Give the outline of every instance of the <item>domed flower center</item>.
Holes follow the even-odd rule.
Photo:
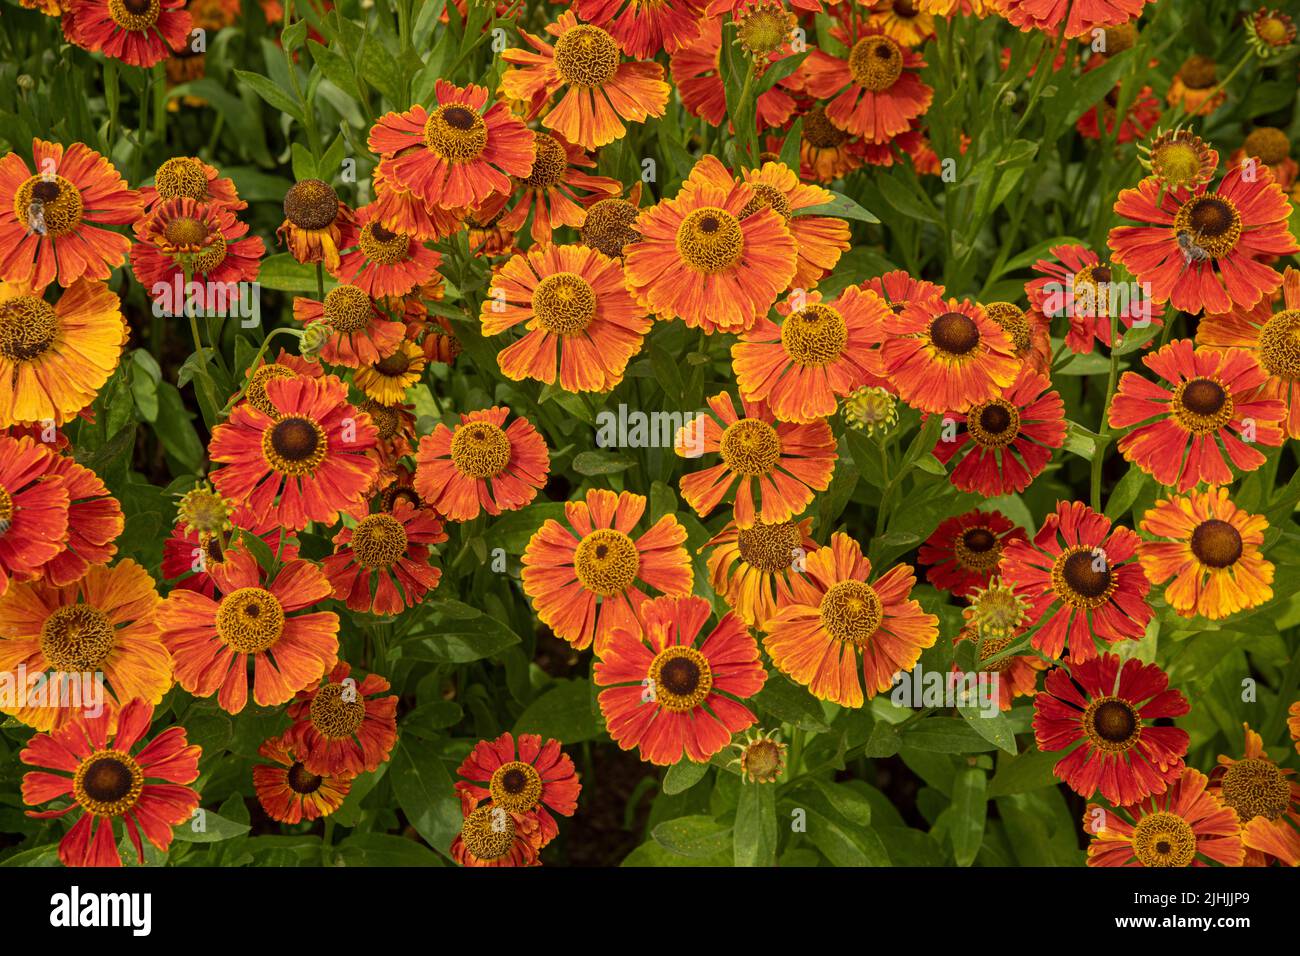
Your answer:
[[[1019,410],[1004,399],[999,398],[974,406],[967,415],[968,431],[974,441],[982,447],[993,448],[1004,447],[1010,444],[1018,437],[1021,421]]]
[[[839,359],[847,342],[846,324],[840,312],[833,308],[819,303],[809,305],[802,309],[791,313],[783,322],[781,328],[781,339],[786,352],[796,363],[806,366],[822,366]]]
[[[378,431],[378,439],[387,441],[396,437],[402,426],[402,420],[397,409],[391,406],[382,404],[372,399],[369,399],[360,407],[369,414]]]
[[[407,552],[408,536],[402,523],[389,514],[379,513],[364,517],[353,531],[351,546],[358,562],[364,567],[370,569],[386,569],[392,566]]]
[[[511,442],[502,429],[494,424],[483,420],[463,424],[457,428],[451,442],[450,455],[454,465],[463,474],[471,478],[484,479],[500,475],[508,466],[511,456]]]
[[[783,219],[788,221],[792,214],[792,208],[786,195],[774,186],[764,183],[751,183],[754,195],[742,208],[738,218],[742,220],[764,208],[770,208],[777,212]]]
[[[1264,759],[1252,758],[1238,761],[1229,766],[1221,782],[1221,792],[1224,803],[1236,810],[1243,825],[1256,817],[1263,817],[1269,820],[1276,820],[1289,810],[1291,802],[1290,784],[1276,764]]]
[[[1239,212],[1231,202],[1218,196],[1202,196],[1186,203],[1177,210],[1172,228],[1175,236],[1185,235],[1212,258],[1224,258],[1235,249],[1241,234],[1242,224]]]
[[[1279,47],[1288,45],[1294,37],[1294,30],[1289,18],[1284,19],[1276,15],[1267,15],[1255,21],[1255,32],[1269,46]]]
[[[683,645],[670,645],[658,653],[652,662],[648,675],[650,685],[654,690],[654,699],[664,709],[674,713],[686,713],[701,705],[708,696],[713,686],[712,670],[708,661],[697,649]]]
[[[986,647],[997,642],[1003,642],[998,650],[1004,649],[1027,618],[1028,603],[1016,594],[1014,589],[997,578],[992,578],[986,588],[978,589],[969,597],[970,606],[962,612]]]
[[[182,216],[171,220],[164,226],[163,233],[168,243],[177,247],[198,247],[203,245],[208,238],[209,232],[207,225],[199,220],[191,217]]]
[[[568,159],[565,149],[553,136],[538,132],[535,137],[536,153],[532,170],[529,176],[523,180],[525,185],[536,188],[546,188],[561,182],[568,167]]]
[[[411,354],[403,347],[399,347],[394,353],[372,364],[370,368],[379,375],[391,378],[400,378],[406,375],[411,368],[412,360]]]
[[[1001,556],[1001,544],[991,529],[982,526],[968,528],[955,538],[953,545],[954,555],[960,565],[968,570],[981,573],[988,573],[997,567]]]
[[[286,781],[291,790],[299,794],[306,795],[316,792],[320,787],[323,781],[321,776],[308,772],[302,763],[295,761],[286,773]]]
[[[440,106],[430,113],[424,126],[423,137],[426,146],[446,161],[454,164],[471,162],[481,156],[488,143],[488,133],[484,119],[479,112],[464,105],[452,103]]]
[[[640,566],[640,558],[635,544],[629,536],[615,529],[595,529],[581,539],[575,553],[574,565],[577,578],[585,589],[603,597],[611,597],[625,592],[634,582]]]
[[[883,606],[874,589],[864,582],[850,580],[835,584],[824,594],[819,607],[822,626],[834,639],[860,647],[865,646],[878,629],[883,619]]]
[[[1115,697],[1102,697],[1090,702],[1082,717],[1083,728],[1093,745],[1104,752],[1115,753],[1126,751],[1136,744],[1141,734],[1139,715],[1131,703]]]
[[[392,232],[379,224],[373,222],[366,224],[361,231],[359,244],[365,257],[372,262],[381,265],[393,265],[404,261],[408,258],[410,239],[406,235]]]
[[[1100,606],[1108,600],[1116,585],[1107,557],[1101,549],[1084,546],[1078,546],[1064,552],[1057,558],[1051,574],[1052,586],[1061,600],[1074,607],[1092,609]]]
[[[0,302],[0,356],[13,363],[31,361],[45,353],[54,343],[59,334],[61,326],[55,308],[36,295],[25,294]]]
[[[1144,816],[1136,825],[1132,838],[1133,851],[1139,862],[1145,867],[1187,867],[1194,861],[1196,850],[1196,836],[1190,824],[1179,815],[1166,811],[1160,811]]]
[[[891,88],[900,77],[903,67],[903,55],[898,43],[883,35],[873,35],[857,41],[850,54],[848,64],[854,82],[871,92],[882,92]]]
[[[188,531],[212,534],[228,529],[233,506],[208,485],[200,485],[183,494],[178,504],[178,518],[185,526]]]
[[[312,700],[309,710],[310,720],[317,731],[327,738],[336,740],[353,737],[362,726],[365,716],[365,704],[354,682],[349,684],[330,683],[319,690]]]
[[[536,808],[540,800],[543,788],[543,783],[539,773],[531,764],[519,761],[512,761],[502,765],[493,772],[489,784],[489,791],[494,804],[512,813],[525,813]]]
[[[1241,557],[1243,550],[1243,540],[1237,529],[1231,524],[1220,519],[1208,519],[1197,526],[1193,532],[1190,541],[1191,550],[1199,561],[1211,568],[1224,568],[1232,566]]]
[[[600,200],[588,208],[580,233],[584,244],[613,258],[622,257],[624,246],[641,238],[634,226],[639,215],[639,209],[625,199],[610,198]]]
[[[343,333],[357,333],[367,328],[373,316],[374,312],[370,297],[360,288],[352,285],[345,284],[334,287],[326,295],[323,305],[323,314],[326,321],[335,331]]]
[[[154,187],[160,199],[188,198],[205,203],[209,198],[207,174],[201,161],[192,157],[172,157],[159,166],[155,173]]]
[[[993,660],[1010,646],[1013,640],[1013,634],[1005,634],[997,636],[986,636],[979,648],[979,671],[1002,674],[1009,670],[1015,663],[1015,656],[1011,655],[997,660]]]
[[[1217,66],[1213,58],[1200,54],[1194,54],[1184,61],[1177,74],[1187,88],[1199,90],[1209,89],[1217,84]]]
[[[286,366],[275,363],[261,365],[250,377],[244,399],[252,406],[273,419],[280,419],[280,413],[271,402],[266,393],[266,385],[269,381],[279,379],[287,380],[296,377],[296,373]]]
[[[484,804],[471,812],[463,821],[461,835],[466,850],[475,858],[482,861],[493,861],[506,857],[510,852],[515,842],[515,828],[512,816],[503,808]]]
[[[960,312],[951,311],[940,314],[931,321],[929,328],[929,336],[936,350],[949,356],[956,357],[966,356],[980,344],[980,333],[976,322],[970,317]]]
[[[108,12],[111,19],[124,30],[136,32],[146,31],[153,27],[159,18],[161,6],[160,0],[108,0]]]
[[[327,183],[318,179],[309,179],[298,182],[286,193],[283,203],[284,214],[292,225],[308,230],[321,230],[333,225],[339,214],[340,202],[334,189]]]
[[[586,280],[574,273],[562,272],[545,277],[537,286],[532,297],[532,308],[541,326],[547,331],[560,336],[576,335],[585,331],[596,316],[597,300],[594,290]]]
[[[764,57],[780,49],[789,38],[792,32],[791,16],[777,3],[768,1],[748,6],[737,22],[737,43],[753,57]]]
[[[688,214],[678,228],[676,239],[677,250],[686,263],[700,272],[711,274],[724,271],[735,265],[741,259],[744,249],[744,237],[738,220],[725,210],[715,207],[703,207]]]
[[[1200,180],[1204,163],[1204,158],[1198,146],[1201,140],[1179,136],[1153,145],[1150,160],[1152,171],[1167,185],[1172,188],[1189,187]]]
[[[117,632],[107,616],[97,608],[83,603],[57,607],[46,619],[41,629],[40,649],[51,670],[72,673],[85,673],[97,671],[112,653]]]
[[[619,64],[619,48],[610,35],[603,29],[590,25],[580,25],[567,30],[554,45],[554,64],[561,79],[568,84],[592,88],[601,87],[615,77]]]
[[[328,441],[324,432],[316,422],[304,417],[290,416],[281,419],[274,425],[263,432],[262,446],[265,459],[277,471],[283,474],[301,477],[312,474],[324,459],[328,449]]]
[[[52,238],[58,238],[72,232],[81,224],[84,210],[82,195],[74,184],[61,176],[49,177],[38,176],[27,179],[15,192],[13,205],[15,217],[30,230]]]
[[[1231,396],[1221,384],[1211,379],[1199,378],[1181,383],[1175,391],[1172,406],[1173,416],[1182,427],[1196,435],[1208,434],[1219,430],[1231,421],[1234,413],[1234,403]]]
[[[985,306],[986,314],[1010,336],[1017,354],[1023,356],[1031,350],[1032,346],[1031,328],[1023,310],[1013,303],[1007,302],[994,302]]]
[[[1275,127],[1261,126],[1253,130],[1243,142],[1243,149],[1247,156],[1254,156],[1267,165],[1274,165],[1284,162],[1290,155],[1291,144],[1285,132]]]
[[[781,451],[781,441],[776,429],[769,423],[756,419],[745,418],[736,422],[726,428],[720,441],[720,456],[730,470],[743,477],[755,477],[769,475],[780,459]]]
[[[741,559],[750,566],[767,573],[775,573],[788,570],[792,567],[801,545],[802,535],[795,521],[792,520],[768,525],[757,520],[752,527],[738,530],[737,545]]]
[[[87,812],[103,817],[121,817],[133,808],[139,800],[144,783],[143,770],[135,759],[123,751],[107,749],[94,752],[80,763],[73,778],[73,798]]]
[[[232,592],[221,600],[216,615],[217,636],[236,653],[252,655],[267,651],[277,643],[283,632],[285,617],[283,609],[277,598],[268,591],[259,587],[243,587]]]
[[[803,116],[802,138],[811,146],[818,149],[831,149],[839,147],[849,140],[850,135],[837,127],[826,117],[824,107],[816,106]]]
[[[1289,382],[1300,381],[1300,310],[1287,310],[1274,315],[1266,321],[1259,334],[1259,356],[1261,364],[1270,375]]]

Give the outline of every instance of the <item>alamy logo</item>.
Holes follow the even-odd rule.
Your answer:
[[[158,281],[151,289],[154,315],[161,318],[173,318],[188,315],[238,318],[242,328],[256,327],[260,321],[260,282],[224,282],[191,280],[187,285],[179,274],[170,281]]]
[[[1000,713],[999,672],[926,671],[919,662],[913,671],[898,673],[891,694],[891,700],[896,706],[918,708],[976,708],[981,717],[993,718]]]
[[[97,927],[130,927],[136,937],[147,936],[151,933],[151,894],[138,892],[104,893],[82,893],[77,885],[73,885],[68,893],[56,893],[51,898],[50,926],[58,928]]]
[[[681,446],[686,458],[699,458],[703,453],[704,431],[706,416],[701,412],[629,411],[627,404],[620,403],[616,410],[603,410],[596,415],[596,445],[602,448],[673,448],[675,443]]]
[[[104,708],[103,672],[54,672],[34,671],[29,673],[23,662],[13,671],[0,671],[0,706],[7,710],[31,708],[74,708],[93,718],[100,716]]]

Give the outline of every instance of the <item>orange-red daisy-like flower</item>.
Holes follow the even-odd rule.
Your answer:
[[[490,337],[524,323],[526,334],[497,354],[501,373],[514,380],[529,378],[552,385],[558,379],[561,388],[571,392],[610,390],[622,380],[628,360],[637,353],[653,321],[633,300],[626,289],[622,265],[600,252],[580,245],[552,246],[535,244],[527,253],[514,256],[497,271],[481,308],[482,334]]]
[[[735,485],[734,516],[739,528],[750,528],[757,519],[769,524],[783,522],[802,513],[817,493],[828,488],[837,456],[836,441],[825,419],[802,425],[778,421],[765,403],[742,400],[744,417],[737,415],[731,396],[724,392],[707,399],[713,415],[702,414],[677,432],[675,452],[685,458],[717,453],[722,462],[680,478],[681,495],[701,517],[710,513]]]
[[[963,412],[977,404],[993,400],[1017,379],[1021,364],[1015,354],[1015,346],[1006,330],[988,317],[983,307],[971,301],[935,297],[909,301],[899,313],[885,320],[885,338],[881,351],[884,374],[904,401],[922,411],[934,413]]]
[[[938,617],[923,612],[919,603],[909,597],[916,578],[910,565],[897,565],[870,583],[872,567],[857,542],[840,532],[833,533],[830,544],[807,555],[802,573],[792,577],[790,594],[765,625],[764,647],[775,666],[818,698],[850,707],[861,707],[865,700],[889,690],[898,674],[913,669],[923,649],[933,645],[938,635]]]
[[[801,120],[800,135],[800,177],[828,184],[863,166],[866,161],[894,163],[893,148],[886,147],[878,151],[881,155],[871,159],[872,148],[859,137],[855,137],[833,124],[826,116],[824,107],[815,103],[803,109],[797,118]],[[768,136],[768,151],[775,153],[783,146],[783,137]]]
[[[325,682],[300,691],[288,709],[289,717],[295,721],[285,737],[296,750],[306,770],[312,773],[350,778],[364,772],[372,772],[388,759],[397,740],[396,713],[398,699],[396,695],[378,697],[390,689],[389,681],[372,673],[359,682],[350,675],[350,665],[340,661],[330,672]]]
[[[192,23],[185,0],[77,0],[71,13],[68,39],[92,52],[99,52],[135,67],[150,67],[187,46]]]
[[[481,740],[459,766],[455,790],[477,802],[486,800],[517,818],[531,816],[536,818],[538,825],[536,842],[540,850],[558,834],[558,825],[553,815],[573,816],[582,785],[570,757],[562,752],[560,742],[533,734],[520,734],[517,741],[508,731],[493,741]]]
[[[320,378],[326,375],[321,365],[280,349],[279,355],[272,362],[266,357],[248,368],[245,373],[246,382],[242,396],[243,401],[272,417],[276,417],[279,413],[268,397],[265,386],[271,381],[278,379],[292,380],[299,377]]]
[[[293,318],[306,325],[322,321],[330,332],[319,350],[320,357],[328,363],[356,368],[375,363],[393,354],[405,337],[406,327],[402,322],[396,321],[380,310],[369,295],[357,286],[344,283],[333,287],[322,301],[298,296],[293,301]]]
[[[1023,366],[1040,373],[1049,374],[1052,366],[1052,348],[1049,324],[1043,316],[1032,310],[1026,311],[1012,302],[1001,301],[984,303],[985,313],[1011,337],[1016,357],[1020,360]]]
[[[173,725],[137,749],[148,733],[154,706],[144,700],[132,700],[115,716],[106,710],[96,717],[77,715],[62,729],[33,736],[19,756],[24,763],[41,769],[25,773],[22,786],[23,801],[31,806],[70,796],[72,802],[60,809],[26,812],[31,818],[50,819],[80,810],[80,816],[59,843],[59,857],[65,866],[121,866],[115,823],[121,820],[142,865],[145,860],[141,835],[164,853],[173,839],[173,827],[189,821],[199,803],[199,793],[185,785],[197,779],[200,747],[187,744],[185,728]],[[116,716],[116,731],[111,730]]]
[[[24,424],[65,424],[94,401],[97,393],[114,373],[127,338],[127,327],[121,312],[119,298],[103,283],[78,279],[53,303],[46,301],[44,288],[0,281],[0,427]]]
[[[1117,446],[1125,458],[1162,483],[1185,493],[1198,483],[1227,484],[1234,479],[1223,453],[1242,472],[1254,471],[1267,459],[1253,444],[1280,446],[1285,438],[1280,423],[1287,410],[1278,399],[1264,397],[1262,387],[1268,378],[1254,357],[1245,350],[1194,349],[1192,340],[1181,339],[1143,357],[1143,363],[1171,387],[1149,381],[1135,372],[1124,372],[1109,411],[1109,425],[1117,430],[1137,426],[1121,438]]]
[[[372,173],[372,182],[375,192],[375,200],[370,205],[373,220],[391,232],[405,234],[420,242],[440,240],[456,233],[465,225],[462,219],[453,211],[429,204],[405,187],[397,183],[391,173],[393,158],[381,160]],[[493,194],[494,199],[501,194]]]
[[[319,179],[306,179],[298,182],[286,192],[283,202],[285,219],[276,231],[280,241],[286,243],[294,259],[305,264],[321,263],[332,275],[339,268],[340,250],[355,247],[358,237],[355,214],[339,197],[331,185]],[[380,208],[377,201],[373,206]]]
[[[711,587],[747,625],[762,629],[789,593],[791,578],[808,552],[818,547],[810,536],[812,521],[811,517],[769,524],[757,520],[750,528],[741,529],[731,520],[699,550],[712,548],[707,559]]]
[[[0,160],[0,234],[0,279],[43,288],[56,280],[65,288],[79,279],[108,279],[113,269],[123,264],[131,244],[127,237],[100,227],[137,222],[143,210],[139,194],[130,188],[109,160],[79,142],[66,149],[60,144],[33,139],[35,175],[21,157],[13,151]]]
[[[382,158],[386,181],[408,191],[428,205],[445,209],[478,205],[495,193],[509,194],[513,189],[510,177],[525,178],[531,173],[534,160],[534,135],[503,101],[489,104],[489,90],[473,84],[460,88],[441,78],[435,84],[433,106],[429,111],[418,105],[402,113],[389,112],[371,129],[367,145]]]
[[[624,247],[627,286],[643,307],[659,315],[681,317],[690,328],[729,332],[746,330],[767,311],[794,278],[798,267],[798,245],[781,215],[768,205],[752,205],[759,195],[753,187],[736,181],[717,158],[707,154],[696,164],[677,197],[641,211],[634,227],[642,238]]]
[[[548,518],[531,538],[523,554],[521,580],[538,618],[558,636],[581,650],[595,643],[598,652],[608,643],[611,634],[620,629],[636,632],[649,597],[639,584],[671,596],[683,596],[691,591],[693,575],[690,558],[685,548],[686,530],[672,514],[665,515],[637,537],[633,532],[646,510],[647,498],[626,491],[618,494],[604,489],[590,489],[583,500],[565,502],[565,524]]]
[[[1084,798],[1099,792],[1112,803],[1127,805],[1162,792],[1181,775],[1190,737],[1185,730],[1156,722],[1186,715],[1191,708],[1184,694],[1168,687],[1168,677],[1159,666],[1132,659],[1122,662],[1118,655],[1107,654],[1053,669],[1045,679],[1044,690],[1035,696],[1033,725],[1037,744],[1043,752],[1070,751],[1054,766],[1054,774]]]
[[[531,174],[517,181],[513,194],[494,196],[479,209],[480,214],[494,216],[493,206],[501,206],[506,210],[498,221],[500,228],[513,232],[521,231],[531,215],[530,235],[536,243],[551,242],[554,228],[562,226],[581,227],[586,217],[585,207],[620,193],[623,185],[616,179],[593,175],[582,170],[595,168],[597,162],[581,148],[549,134],[537,133],[535,142],[536,155]]]
[[[322,567],[334,588],[334,598],[345,601],[351,610],[393,616],[420,602],[429,591],[437,587],[442,571],[430,565],[431,546],[447,540],[442,523],[431,509],[418,509],[402,501],[391,512],[381,511],[362,518],[355,527],[342,529],[334,538],[336,553],[323,559]]]
[[[222,204],[233,210],[247,209],[247,203],[240,199],[233,181],[220,175],[219,171],[199,158],[182,156],[167,159],[156,169],[153,185],[143,185],[138,191],[147,213],[161,203],[172,199],[189,198],[201,204]]]
[[[1208,116],[1227,100],[1227,92],[1219,81],[1217,64],[1211,57],[1195,52],[1184,60],[1172,79],[1166,95],[1167,103],[1192,116]]]
[[[501,85],[507,96],[530,104],[533,115],[538,115],[552,96],[564,89],[559,101],[542,116],[542,125],[585,149],[594,149],[608,144],[626,135],[624,120],[641,123],[650,117],[663,117],[671,89],[663,78],[663,68],[658,62],[623,62],[621,44],[602,27],[579,22],[571,10],[564,11],[545,31],[556,38],[554,45],[521,29],[519,34],[535,51],[511,48],[500,55],[512,67],[503,75]]]
[[[1273,597],[1274,566],[1261,555],[1268,523],[1264,516],[1250,514],[1231,503],[1227,487],[1162,500],[1146,513],[1141,523],[1142,530],[1164,540],[1140,542],[1138,554],[1147,577],[1155,585],[1172,580],[1165,592],[1166,602],[1185,618],[1198,614],[1214,621],[1265,603]]]
[[[767,161],[757,170],[745,170],[742,179],[755,190],[756,195],[741,213],[767,206],[777,211],[785,221],[797,245],[797,266],[791,287],[810,289],[833,270],[842,253],[850,248],[850,230],[846,220],[809,212],[813,208],[829,203],[832,199],[831,192],[820,187],[803,184],[795,172],[779,162]]]
[[[599,655],[592,674],[595,685],[606,688],[597,697],[612,739],[625,751],[638,746],[641,758],[655,765],[672,765],[685,758],[702,764],[728,746],[733,735],[757,723],[756,715],[740,702],[755,695],[767,680],[756,642],[740,619],[728,612],[697,646],[697,642],[711,611],[709,602],[698,596],[656,598],[642,607],[642,627],[616,629]]]
[[[874,0],[870,5],[869,23],[879,28],[888,36],[907,46],[918,46],[935,36],[934,15],[908,0]]]
[[[46,582],[58,587],[70,584],[82,577],[90,566],[106,564],[117,551],[115,541],[124,529],[125,521],[121,506],[95,472],[66,457],[57,455],[52,458],[47,475],[61,478],[69,500],[68,509],[67,539],[59,553],[41,568],[41,573]],[[13,526],[6,526],[5,538],[14,535]],[[0,442],[0,455],[4,454],[5,442]],[[0,507],[0,519],[4,511]]]
[[[1025,532],[998,511],[986,512],[978,509],[943,520],[918,550],[918,562],[927,566],[927,580],[935,587],[961,597],[966,597],[979,588],[986,587],[997,570],[1005,546],[1012,540],[1025,540]]]
[[[1064,316],[1068,319],[1069,327],[1065,340],[1067,347],[1074,353],[1090,354],[1097,340],[1111,348],[1112,307],[1121,332],[1137,327],[1161,326],[1165,305],[1154,301],[1138,287],[1115,281],[1113,268],[1085,245],[1068,244],[1051,247],[1049,251],[1053,259],[1039,259],[1032,268],[1042,276],[1026,283],[1025,292],[1033,312],[1049,321]]]
[[[1087,852],[1088,866],[1203,867],[1215,863],[1226,866],[1241,866],[1245,860],[1240,822],[1235,810],[1226,806],[1207,789],[1207,777],[1195,769],[1185,768],[1163,793],[1130,806],[1109,809],[1090,803],[1085,811],[1084,827],[1093,837]]]
[[[927,65],[922,56],[884,33],[879,27],[860,25],[852,38],[842,26],[832,28],[832,35],[851,50],[845,59],[814,48],[801,68],[804,90],[817,99],[826,100],[825,116],[836,126],[871,143],[885,143],[910,129],[912,120],[927,112],[933,97],[933,89],[919,79],[919,71]]]
[[[262,707],[287,703],[295,693],[320,678],[337,661],[339,617],[333,612],[308,610],[333,595],[333,586],[314,563],[300,558],[284,562],[270,580],[265,582],[257,561],[245,549],[227,551],[224,562],[210,571],[223,597],[215,599],[195,590],[173,588],[159,610],[158,619],[165,643],[173,658],[176,682],[195,697],[217,696],[219,706],[231,714],[239,713],[247,703],[250,664],[253,669],[253,700]]]
[[[341,282],[356,286],[375,299],[404,295],[436,279],[442,260],[441,254],[428,248],[414,237],[389,231],[375,219],[376,212],[373,204],[358,210],[357,217],[360,224],[355,247],[341,254],[337,269],[331,271],[331,275]]]
[[[1025,32],[1036,29],[1051,34],[1058,34],[1064,24],[1064,37],[1072,38],[1091,33],[1097,27],[1113,26],[1138,18],[1148,0],[1000,0],[997,11],[1012,24]]]
[[[1151,297],[1186,312],[1228,312],[1232,307],[1249,308],[1281,286],[1281,275],[1265,261],[1300,251],[1287,226],[1292,207],[1266,167],[1248,176],[1240,166],[1229,170],[1212,193],[1204,182],[1193,189],[1164,189],[1155,177],[1144,178],[1135,189],[1122,190],[1115,204],[1115,212],[1142,225],[1119,226],[1110,230],[1108,242],[1114,259],[1149,286]]]
[[[1267,755],[1261,736],[1243,723],[1244,739],[1243,757],[1236,759],[1220,754],[1215,768],[1210,772],[1208,792],[1215,796],[1226,806],[1236,811],[1241,824],[1246,866],[1267,866],[1273,858],[1291,866],[1300,865],[1300,786],[1291,778],[1296,771],[1282,768]]]
[[[257,280],[261,258],[266,249],[259,236],[247,236],[248,225],[238,220],[231,208],[221,204],[202,204],[186,197],[164,201],[134,227],[138,241],[131,248],[132,269],[137,279],[157,301],[174,301],[173,288],[190,278],[209,283],[251,283]],[[181,314],[183,301],[171,303],[171,314]]]
[[[29,436],[15,438],[0,434],[0,528],[0,595],[4,594],[13,579],[25,580],[37,575],[45,565],[57,559],[64,550],[68,535],[70,501],[68,488],[62,478],[49,478],[56,457],[46,447]]]
[[[908,304],[938,298],[942,299],[946,294],[943,286],[924,280],[914,278],[904,270],[894,270],[861,283],[864,289],[874,292],[886,301],[893,313],[900,314]]]
[[[1100,103],[1086,111],[1076,122],[1076,130],[1085,138],[1097,140],[1114,136],[1117,143],[1127,143],[1143,139],[1158,122],[1161,115],[1161,105],[1150,86],[1141,86],[1123,117],[1119,117],[1119,131],[1114,133],[1117,118],[1120,90],[1118,85],[1108,93]],[[1092,68],[1092,63],[1102,64],[1101,58],[1089,59],[1089,67],[1084,69],[1086,74]]]
[[[352,779],[333,775],[321,775],[308,772],[299,759],[292,741],[286,734],[266,741],[258,749],[259,755],[273,762],[254,764],[252,771],[253,786],[259,802],[270,818],[283,823],[292,824],[319,819],[330,815],[339,808],[351,789]]]
[[[175,588],[199,591],[209,598],[215,598],[218,586],[212,572],[224,565],[228,555],[238,552],[239,537],[255,534],[282,561],[291,561],[299,555],[297,540],[283,529],[274,513],[257,522],[247,507],[239,507],[230,517],[237,530],[235,536],[223,540],[223,535],[187,528],[183,521],[177,523],[163,545],[161,575]]]
[[[700,117],[713,126],[722,126],[727,114],[726,91],[722,68],[722,20],[716,16],[700,20],[700,32],[697,37],[674,52],[669,61],[674,85],[686,109],[693,115]],[[787,77],[760,93],[755,102],[756,120],[760,128],[775,128],[783,126],[790,118],[796,107],[796,100],[782,87],[795,81]]]
[[[414,485],[425,505],[453,522],[473,519],[482,511],[490,515],[521,508],[530,503],[545,484],[551,462],[545,441],[528,420],[519,416],[506,428],[509,407],[500,406],[462,414],[460,423],[453,430],[440,423],[432,433],[421,438],[416,454]]]
[[[628,55],[637,59],[650,59],[660,52],[674,53],[699,35],[705,0],[657,0],[651,3],[644,0],[575,0],[574,11],[583,21],[606,29],[609,34]]]
[[[449,853],[460,866],[473,867],[515,867],[540,865],[537,847],[534,842],[535,832],[531,828],[539,825],[535,818],[524,816],[516,818],[504,808],[496,806],[489,800],[476,805],[466,796],[462,801],[463,822],[460,832],[453,838]]]
[[[314,379],[298,376],[291,379],[271,379],[264,388],[275,414],[268,414],[248,403],[235,407],[228,421],[214,428],[209,446],[210,459],[225,466],[214,471],[211,479],[225,499],[247,503],[258,521],[266,519],[274,509],[285,528],[297,531],[313,520],[333,525],[341,512],[356,513],[363,505],[363,495],[373,481],[379,465],[370,455],[378,433],[369,416],[347,403],[347,387],[335,377]]]
[[[160,639],[155,617],[160,601],[152,578],[144,568],[128,558],[111,568],[92,566],[83,578],[60,588],[39,581],[13,585],[0,599],[0,670],[27,694],[20,700],[0,700],[0,710],[39,730],[60,729],[78,712],[97,713],[100,707],[112,717],[124,704],[137,697],[156,705],[172,685],[172,664]],[[44,686],[28,688],[14,674],[45,676]]]
[[[823,302],[819,293],[798,294],[777,307],[784,317],[780,326],[763,317],[730,348],[738,388],[746,400],[766,402],[779,421],[805,424],[835,414],[838,399],[863,386],[881,384],[883,374],[879,349],[889,308],[877,294],[851,285],[832,301]]]
[[[1080,502],[1060,502],[1031,542],[1018,540],[1009,542],[1004,549],[1000,568],[1003,580],[1015,588],[1017,594],[1029,602],[1031,620],[1041,625],[1032,637],[1033,646],[1051,658],[1060,658],[1068,642],[1071,660],[1082,663],[1098,656],[1094,637],[1109,643],[1142,637],[1153,613],[1145,598],[1151,586],[1135,558],[1139,538],[1131,529],[1112,526],[1111,521]]]
[[[1224,349],[1243,349],[1252,353],[1268,376],[1260,392],[1260,396],[1284,402],[1287,410],[1283,425],[1289,438],[1300,438],[1300,271],[1288,266],[1284,274],[1281,310],[1277,310],[1266,296],[1252,310],[1235,309],[1227,314],[1207,314],[1201,317],[1196,330],[1196,345]]]
[[[992,497],[1023,491],[1045,468],[1054,450],[1063,446],[1067,431],[1064,403],[1047,376],[1026,367],[1014,384],[993,399],[973,404],[966,413],[954,413],[948,420],[964,425],[960,432],[943,435],[933,449],[934,455],[945,464],[958,460],[950,475],[951,483],[960,490]]]

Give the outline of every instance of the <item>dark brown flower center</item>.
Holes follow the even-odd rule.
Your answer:
[[[959,312],[946,312],[933,319],[929,330],[931,339],[935,346],[942,351],[955,356],[966,355],[978,346],[980,339],[978,325],[968,316]]]
[[[1204,564],[1212,568],[1224,568],[1235,564],[1243,553],[1243,543],[1241,535],[1233,525],[1220,519],[1209,519],[1198,525],[1191,536],[1190,545],[1194,555]]]
[[[305,795],[316,792],[320,787],[323,781],[321,776],[308,772],[301,762],[295,761],[287,773],[287,785],[296,793]]]

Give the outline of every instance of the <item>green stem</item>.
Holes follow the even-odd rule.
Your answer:
[[[1091,465],[1091,506],[1094,511],[1101,512],[1101,487],[1102,471],[1106,450],[1111,437],[1108,421],[1108,413],[1116,386],[1118,371],[1118,316],[1113,311],[1110,317],[1111,333],[1110,361],[1107,388],[1097,431],[1099,439],[1095,448]]]

